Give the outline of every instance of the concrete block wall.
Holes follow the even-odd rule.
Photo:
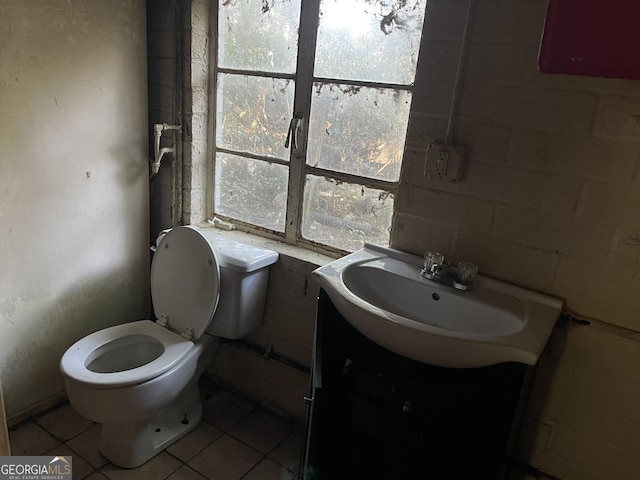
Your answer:
[[[536,70],[537,53],[546,9],[545,1],[479,1],[464,88],[459,110],[456,141],[468,147],[469,161],[466,179],[459,184],[449,184],[423,178],[424,157],[428,143],[443,140],[455,68],[452,61],[439,61],[437,52],[457,53],[467,1],[430,1],[414,99],[392,245],[421,255],[426,248],[438,248],[455,257],[475,259],[484,273],[566,298],[568,308],[577,313],[640,331],[640,304],[634,297],[640,282],[637,274],[640,263],[640,176],[639,171],[640,125],[635,116],[640,110],[640,81],[545,75]]]
[[[153,125],[159,123],[175,124],[181,122],[182,113],[180,79],[181,71],[182,43],[189,35],[183,35],[182,26],[183,11],[188,7],[188,2],[180,2],[176,0],[147,0],[148,67],[149,125],[149,159],[153,159]],[[150,183],[151,224],[150,233],[150,242],[154,240],[160,230],[179,224],[182,219],[176,218],[174,206],[175,200],[174,181],[172,169],[173,155],[167,154],[163,158],[160,170]],[[162,146],[169,146],[169,138],[163,139]]]
[[[208,168],[210,154],[207,149],[208,127],[208,105],[209,77],[208,67],[209,49],[209,0],[154,0],[147,3],[149,45],[148,52],[149,74],[149,118],[150,140],[153,141],[153,124],[159,123],[178,124],[182,125],[181,142],[181,153],[178,164],[174,165],[175,157],[169,154],[164,157],[158,174],[151,182],[151,235],[153,240],[160,230],[183,224],[196,224],[206,220]],[[172,132],[168,132],[161,146],[170,146]]]
[[[467,6],[467,0],[430,0],[420,57],[392,242],[394,247],[421,255],[426,250],[438,250],[453,258],[475,261],[486,275],[564,298],[568,311],[591,322],[583,325],[573,322],[554,333],[552,346],[542,359],[518,452],[519,460],[564,480],[629,479],[640,476],[640,379],[636,368],[640,363],[640,131],[640,81],[541,74],[535,66],[547,5],[545,0],[478,0],[463,90],[457,118],[456,142],[465,145],[469,151],[467,176],[460,184],[447,184],[423,178],[424,158],[428,143],[443,141]]]
[[[184,141],[183,224],[197,224],[207,220],[207,205],[211,203],[208,199],[207,187],[214,179],[208,174],[212,150],[208,144],[209,122],[209,87],[210,77],[208,68],[209,60],[209,48],[210,12],[208,0],[193,0],[189,13],[184,23],[185,32],[184,49],[184,72],[185,77],[184,122],[186,126]]]
[[[525,422],[518,452],[520,459],[562,479],[599,480],[604,479],[629,480],[638,478],[640,470],[640,446],[637,441],[640,430],[640,373],[637,368],[640,351],[640,335],[622,331],[601,322],[594,322],[591,326],[571,328],[556,335],[558,343],[543,358],[539,366],[538,377],[530,403],[529,414]]]

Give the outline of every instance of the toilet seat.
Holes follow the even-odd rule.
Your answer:
[[[142,320],[102,329],[81,339],[69,348],[62,357],[60,365],[62,371],[69,379],[97,388],[112,388],[138,384],[159,376],[176,366],[180,361],[194,346],[193,342],[148,320]],[[95,352],[102,347],[106,347],[103,354],[109,351],[108,345],[122,339],[135,336],[144,336],[161,344],[163,350],[161,354],[151,361],[135,368],[109,373],[100,373],[89,370],[88,365],[98,357]]]
[[[201,337],[209,326],[217,309],[220,293],[220,272],[216,255],[210,242],[198,230],[188,227],[176,227],[166,233],[159,242],[152,262],[150,279],[151,295],[155,315],[159,323],[194,341]]]

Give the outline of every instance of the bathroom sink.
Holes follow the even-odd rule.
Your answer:
[[[469,368],[486,366],[506,362],[518,362],[531,365],[536,363],[560,314],[563,303],[560,299],[478,275],[475,279],[473,291],[462,291],[421,277],[422,258],[392,249],[366,244],[364,248],[313,271],[313,275],[341,314],[354,328],[374,342],[396,353],[420,362],[445,367]]]

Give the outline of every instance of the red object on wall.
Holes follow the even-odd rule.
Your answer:
[[[540,52],[538,65],[542,72],[631,79],[640,79],[640,0],[549,0],[549,3]]]

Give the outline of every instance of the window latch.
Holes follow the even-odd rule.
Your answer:
[[[297,139],[298,129],[300,125],[300,121],[303,120],[301,116],[296,115],[291,119],[290,123],[287,136],[285,141],[284,148],[289,148],[290,144],[292,149],[297,149],[298,147]]]

